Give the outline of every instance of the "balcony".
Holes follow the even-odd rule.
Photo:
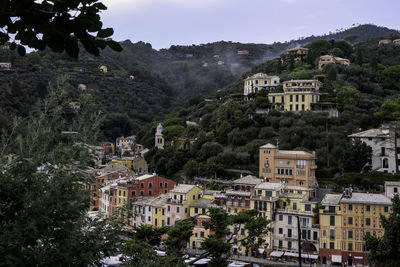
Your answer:
[[[255,200],[270,201],[274,202],[278,200],[280,198],[276,197],[270,197],[259,195],[254,195],[250,197],[252,198],[250,199]]]
[[[174,204],[186,204],[187,202],[186,200],[172,199],[168,199],[168,202]]]
[[[315,214],[314,212],[310,211],[297,210],[285,209],[277,209],[277,213],[294,214],[305,215],[314,216]]]

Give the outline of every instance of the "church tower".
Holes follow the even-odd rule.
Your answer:
[[[159,149],[163,149],[164,147],[164,139],[162,133],[163,127],[160,123],[157,127],[157,130],[155,136],[155,147],[157,147]]]

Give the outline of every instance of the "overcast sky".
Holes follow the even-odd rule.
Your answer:
[[[101,14],[105,26],[114,28],[114,39],[118,41],[129,39],[134,42],[141,41],[150,42],[155,49],[167,48],[171,45],[198,44],[223,40],[247,43],[272,43],[276,41],[287,41],[304,36],[319,35],[338,29],[351,27],[355,23],[370,23],[395,29],[400,29],[400,0],[103,0],[108,9]]]

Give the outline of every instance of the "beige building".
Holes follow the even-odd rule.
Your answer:
[[[272,76],[262,73],[257,73],[250,77],[247,77],[244,81],[244,96],[247,97],[247,95],[251,94],[256,93],[264,89],[266,89],[275,90],[278,85],[280,81],[280,80],[279,76]]]
[[[400,181],[386,181],[384,185],[385,187],[385,196],[391,199],[396,195],[400,194],[399,193],[400,187]]]
[[[318,67],[319,70],[322,71],[325,65],[330,64],[339,64],[347,66],[350,65],[350,61],[351,60],[338,57],[335,57],[331,55],[323,55],[325,56],[321,56],[319,60]]]
[[[319,88],[321,87],[322,83],[315,79],[313,80],[292,80],[283,82],[283,93],[268,93],[268,99],[274,109],[288,111],[306,111],[311,110],[313,103],[317,103],[320,99],[320,95]]]
[[[318,184],[315,175],[315,170],[317,169],[315,152],[310,153],[303,151],[297,151],[281,150],[276,146],[271,144],[267,144],[260,147],[259,154],[259,176],[265,179],[269,182],[286,184],[290,186],[298,186],[308,188],[315,188]]]

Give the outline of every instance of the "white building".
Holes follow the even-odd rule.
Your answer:
[[[123,136],[116,139],[116,148],[121,154],[122,155],[127,151],[131,151],[136,139],[136,136],[134,135],[126,137]]]
[[[280,81],[280,80],[279,76],[270,76],[266,74],[262,73],[258,73],[254,75],[245,79],[244,82],[244,94],[245,98],[248,94],[255,93],[256,93],[264,89],[270,89],[271,91],[275,90],[278,85]]]
[[[141,198],[136,200],[136,201],[132,203],[133,215],[131,218],[130,224],[133,226],[148,225],[152,226],[153,218],[153,212],[151,203],[154,198],[155,197],[151,197],[147,198],[143,197]]]
[[[385,126],[383,126],[377,129],[371,129],[353,134],[348,136],[354,140],[358,139],[366,144],[372,148],[372,154],[371,159],[368,165],[371,166],[371,170],[374,171],[393,173],[397,172],[396,171],[396,166],[399,167],[399,162],[395,160],[394,131]],[[400,147],[400,140],[398,137],[397,142]]]
[[[384,185],[385,187],[385,196],[391,199],[396,195],[399,194],[400,186],[400,181],[386,181]]]

